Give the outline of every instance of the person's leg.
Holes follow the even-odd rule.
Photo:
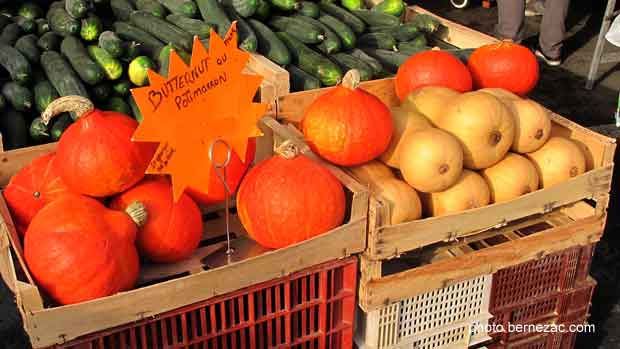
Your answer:
[[[569,6],[570,0],[546,0],[545,5],[545,9],[541,25],[539,41],[540,51],[548,58],[554,60],[560,60],[563,41],[565,37],[565,21]]]
[[[522,39],[522,35],[524,16],[525,0],[497,0],[498,14],[498,19],[497,32],[500,39],[508,39],[519,43]]]

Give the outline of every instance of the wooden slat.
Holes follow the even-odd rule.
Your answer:
[[[8,235],[8,232],[4,225],[4,222],[0,221],[0,275],[10,290],[15,294],[17,290],[16,282],[17,284],[17,278],[14,264],[12,259],[11,246]]]
[[[288,71],[274,63],[265,57],[261,55],[253,53],[250,57],[248,64],[248,67],[252,69],[255,73],[262,76],[271,83],[271,85],[275,87],[274,99],[262,99],[263,102],[272,102],[277,96],[281,96],[289,93],[290,89],[289,76]]]
[[[34,158],[38,156],[56,150],[57,142],[48,144],[12,150],[0,153],[0,187],[6,186],[13,174],[26,165]]]

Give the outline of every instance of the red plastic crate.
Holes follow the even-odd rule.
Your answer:
[[[348,349],[352,347],[357,269],[357,257],[349,258],[322,264],[291,275],[249,287],[223,296],[217,297],[131,324],[99,332],[53,347],[57,349],[158,349],[162,348],[171,349],[233,349],[238,348],[251,349],[274,348],[317,349]]]

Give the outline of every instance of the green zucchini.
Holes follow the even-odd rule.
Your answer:
[[[65,96],[76,95],[88,98],[88,94],[86,89],[82,82],[72,68],[69,62],[56,51],[47,51],[42,53],[40,62],[50,82],[54,87],[60,96]],[[71,117],[75,117],[73,113]]]
[[[288,49],[284,43],[280,39],[272,30],[261,22],[251,18],[247,21],[253,29],[258,39],[258,51],[273,62],[282,65],[286,65],[290,63],[291,59]]]
[[[388,50],[380,49],[364,48],[363,50],[368,54],[372,56],[378,60],[388,71],[392,73],[396,73],[398,69],[409,57],[408,55]]]
[[[327,26],[323,23],[313,18],[299,15],[294,17],[299,19],[307,23],[315,26],[322,29],[324,33],[324,39],[321,43],[316,46],[320,51],[328,55],[340,51],[342,46],[341,41],[337,33],[332,30]]]
[[[70,16],[64,9],[53,9],[48,12],[47,17],[51,30],[59,35],[63,36],[77,35],[80,29],[80,25],[79,21]]]
[[[36,32],[37,28],[36,22],[34,20],[30,19],[20,16],[15,16],[11,18],[21,29],[23,33],[29,34],[34,33]]]
[[[373,77],[384,71],[383,65],[376,59],[360,49],[355,48],[345,53],[347,53],[365,62],[372,68],[373,72]]]
[[[6,100],[0,93],[0,110],[4,110],[6,108],[7,104]]]
[[[441,24],[438,19],[430,15],[426,14],[416,14],[410,22],[420,30],[429,33],[434,33],[440,28]]]
[[[159,71],[158,74],[164,77],[167,77],[169,72],[169,68],[170,52],[175,49],[174,48],[171,44],[167,44],[160,52],[158,58]],[[203,41],[201,41],[207,50],[208,50],[208,43],[206,46]],[[209,40],[207,39],[202,39],[205,40]]]
[[[128,70],[129,79],[134,85],[141,86],[145,86],[148,82],[148,76],[147,71],[150,69],[155,69],[155,65],[151,59],[145,56],[140,56],[131,61]]]
[[[24,55],[30,62],[30,63],[38,65],[40,56],[40,51],[37,45],[37,40],[38,40],[37,36],[33,34],[29,34],[21,37],[17,41],[14,46],[14,48]]]
[[[233,9],[239,16],[246,18],[252,16],[255,12],[258,6],[258,0],[222,0],[223,6]]]
[[[130,91],[131,85],[130,81],[126,79],[122,79],[112,85],[112,89],[115,95],[119,96],[124,97],[130,94]]]
[[[301,6],[298,1],[299,0],[267,0],[270,4],[273,7],[280,10],[285,11],[292,11],[297,9]]]
[[[33,20],[43,17],[43,10],[40,6],[36,4],[31,2],[27,2],[20,7],[17,13],[20,16]]]
[[[88,41],[93,41],[97,40],[103,30],[103,26],[101,21],[96,15],[91,15],[81,20],[81,26],[80,35],[83,40]]]
[[[359,9],[363,8],[364,4],[364,0],[340,0],[341,6],[350,11]]]
[[[360,34],[364,32],[366,28],[364,21],[345,9],[333,4],[326,1],[321,1],[320,6],[322,12],[326,13],[336,18],[344,23],[352,29],[355,33]]]
[[[282,32],[276,33],[288,48],[295,63],[299,68],[314,76],[320,80],[323,85],[332,86],[338,83],[342,78],[343,74],[339,67],[329,60],[320,54],[314,51],[288,33]]]
[[[89,55],[89,53],[80,40],[74,37],[66,37],[61,44],[61,52],[69,61],[73,68],[84,82],[90,85],[94,85],[102,81],[106,75],[102,68],[99,64],[93,61]]]
[[[31,109],[33,105],[33,97],[30,89],[12,81],[5,83],[2,87],[2,94],[15,110],[20,111],[25,111]]]
[[[171,43],[176,47],[179,47],[187,51],[192,51],[193,36],[186,31],[170,23],[163,19],[154,16],[144,11],[134,11],[130,16],[131,23],[149,33],[164,42]]]
[[[412,46],[410,42],[402,42],[398,44],[398,52],[405,55],[410,56],[431,49],[430,47],[426,47],[426,46],[421,47],[417,45],[413,45]]]
[[[363,9],[359,9],[357,10],[352,10],[351,12],[365,22],[368,26],[396,26],[400,24],[400,19],[394,16],[380,12]]]
[[[196,0],[199,10],[203,19],[208,22],[216,25],[218,34],[219,36],[224,37],[226,34],[232,23],[223,8],[217,0]]]
[[[56,1],[50,4],[48,10],[49,11],[55,9],[65,9],[65,1],[63,0],[59,0],[61,1]]]
[[[99,84],[92,87],[91,90],[92,97],[94,101],[100,103],[106,101],[111,94],[112,92],[112,88],[109,83],[110,82],[103,82]]]
[[[421,32],[420,34],[410,41],[402,42],[399,43],[398,46],[399,51],[418,52],[421,50],[425,50],[430,48],[427,47],[427,40],[425,36]]]
[[[358,46],[368,48],[382,49],[389,50],[398,51],[397,45],[396,41],[392,35],[388,33],[374,32],[376,33],[368,33],[361,35],[358,39]]]
[[[110,0],[110,6],[116,19],[122,21],[128,21],[131,13],[136,10],[134,6],[132,1],[128,0]]]
[[[360,81],[366,81],[371,80],[373,76],[373,71],[372,67],[362,60],[349,54],[343,53],[336,53],[330,56],[342,69],[344,71],[348,71],[352,69],[357,69],[360,74]]]
[[[149,13],[156,17],[163,18],[165,17],[167,12],[163,5],[158,2],[159,1],[153,0],[136,0],[135,5],[138,10],[144,11]]]
[[[134,41],[126,41],[128,42],[123,42],[122,47],[123,54],[121,57],[122,61],[129,62],[140,55],[140,45],[138,42]]]
[[[307,1],[301,1],[299,4],[298,14],[309,17],[314,18],[318,18],[320,13],[320,11],[319,7],[315,2]]]
[[[228,8],[230,9],[225,9],[230,19],[237,22],[238,42],[238,47],[248,52],[256,52],[258,45],[258,40],[256,35],[245,19],[244,19],[232,9]]]
[[[143,116],[133,97],[134,96],[129,95],[127,99],[127,103],[130,107],[132,113],[131,113],[134,118],[140,124],[143,120]]]
[[[13,46],[19,37],[23,36],[23,31],[19,25],[15,23],[11,23],[5,26],[0,35],[0,43],[1,43]]]
[[[281,16],[273,16],[268,24],[273,28],[279,31],[285,32],[305,44],[317,44],[321,42],[325,39],[324,32],[321,28],[303,21],[298,18]]]
[[[322,12],[318,20],[338,35],[343,48],[348,49],[355,48],[357,41],[356,35],[352,29],[347,25],[343,22],[332,16]]]
[[[87,0],[65,0],[65,9],[68,14],[72,17],[76,19],[80,19],[85,17],[90,9],[90,2]]]
[[[11,16],[0,14],[0,31],[4,29],[7,25],[13,23],[12,19],[11,21]]]
[[[64,132],[73,122],[71,115],[67,113],[62,113],[57,117],[53,120],[51,129],[50,130],[50,135],[53,142],[58,141]]]
[[[34,94],[34,98],[36,109],[39,113],[43,112],[51,102],[59,97],[58,93],[51,83],[47,80],[43,80],[36,83],[33,89]]]
[[[2,143],[5,151],[25,147],[28,143],[28,126],[22,113],[11,109],[12,110],[5,111],[0,119],[0,132],[2,135]]]
[[[120,78],[123,72],[123,67],[119,61],[108,53],[108,52],[98,46],[92,45],[87,48],[90,57],[102,68],[108,80],[115,80]]]
[[[320,81],[315,77],[309,74],[297,67],[293,65],[288,65],[285,69],[289,72],[290,80],[290,86],[291,92],[304,91],[308,90],[317,89],[321,87]]]
[[[0,64],[10,75],[12,80],[21,84],[25,84],[31,80],[32,68],[26,57],[14,48],[8,45],[0,43]]]
[[[113,25],[114,31],[119,37],[125,40],[135,41],[140,43],[140,52],[150,56],[151,58],[158,57],[160,51],[165,45],[155,37],[143,30],[124,22],[115,22]]]
[[[103,109],[105,110],[112,111],[120,113],[127,115],[131,115],[131,109],[129,105],[120,97],[116,96],[112,96],[104,106]]]
[[[417,26],[412,23],[406,23],[396,26],[378,26],[370,28],[372,32],[383,32],[390,33],[396,40],[401,42],[413,40],[417,36],[421,33]]]
[[[35,20],[35,21],[37,25],[37,34],[40,36],[50,31],[51,30],[49,26],[49,24],[47,20],[43,18],[39,18]]]
[[[193,0],[160,0],[158,1],[172,13],[183,15],[192,18],[197,16],[198,12],[196,5]]]
[[[62,39],[59,35],[54,32],[50,31],[50,32],[45,33],[39,37],[37,44],[42,50],[47,51],[54,50],[58,50]]]
[[[40,144],[48,142],[50,138],[50,134],[47,125],[43,121],[41,117],[37,117],[32,120],[29,129],[29,133],[32,140],[36,143]]]
[[[98,42],[98,46],[105,50],[109,55],[115,58],[121,57],[124,53],[123,46],[123,42],[114,32],[110,31],[104,31],[99,35]]]
[[[197,36],[202,39],[203,38],[209,38],[211,29],[213,26],[208,23],[204,21],[187,17],[182,15],[175,14],[171,14],[166,16],[166,20],[171,23],[188,32],[189,34]]]
[[[257,8],[253,16],[256,19],[261,21],[265,21],[270,17],[271,13],[271,9],[268,1],[266,0],[257,0]]]
[[[406,7],[406,3],[402,0],[384,0],[371,8],[372,11],[380,12],[397,17],[400,17]]]

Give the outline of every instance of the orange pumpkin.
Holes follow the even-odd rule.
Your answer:
[[[144,208],[138,203],[131,206],[127,213],[110,210],[95,199],[76,194],[65,194],[42,208],[32,221],[26,233],[24,242],[25,258],[29,269],[39,285],[56,301],[61,304],[73,304],[114,294],[118,292],[131,289],[138,278],[139,268],[138,254],[134,244],[138,225],[144,223]]]
[[[521,45],[509,42],[500,42],[502,43],[489,44],[476,49],[471,55],[468,61],[468,65],[476,88],[502,88],[522,96],[527,95],[536,85],[539,79],[539,66],[535,55],[527,48]]]
[[[110,204],[111,209],[124,211],[134,202],[139,201],[145,206],[148,216],[146,223],[138,229],[137,244],[138,250],[142,256],[154,262],[170,263],[179,261],[188,258],[197,247],[202,237],[203,225],[201,217],[201,212],[196,203],[186,194],[181,195],[177,202],[173,202],[172,187],[169,180],[165,177],[148,177],[127,191],[114,198]]]
[[[375,96],[359,88],[359,72],[352,70],[347,73],[342,84],[325,93],[315,100],[306,110],[302,124],[302,130],[309,145],[313,151],[322,157],[338,165],[351,166],[362,164],[378,157],[388,148],[393,131],[393,123],[391,113],[387,106]]]
[[[472,78],[468,69],[460,60],[451,54],[443,51],[433,50],[418,53],[410,57],[400,66],[396,75],[395,81],[396,93],[402,102],[409,94],[418,88],[426,86],[441,86],[449,88],[459,92],[467,92],[472,90]]]
[[[79,119],[67,128],[59,140],[56,163],[61,177],[67,186],[74,192],[96,197],[103,197],[113,195],[129,188],[141,180],[157,147],[157,143],[143,143],[131,141],[132,136],[138,125],[137,121],[127,115],[115,112],[95,110],[91,102],[83,97],[71,96],[60,98],[52,102],[41,117],[47,122],[58,113],[70,111],[78,115]]]
[[[324,233],[342,224],[345,212],[345,195],[342,185],[332,173],[315,161],[301,155],[290,158],[277,155],[261,162],[250,170],[242,182],[237,195],[237,208],[240,219],[249,236],[261,245],[270,248],[279,248],[303,241]]]
[[[54,164],[55,153],[49,153],[36,158],[28,165],[12,176],[10,181],[3,193],[7,204],[10,211],[18,232],[23,236],[30,222],[41,208],[50,202],[63,194],[71,192],[61,179],[58,173],[57,168]]]
[[[254,160],[256,149],[256,140],[253,138],[249,139],[246,153],[245,162],[242,162],[239,157],[235,152],[232,152],[230,161],[226,169],[226,181],[230,190],[232,191],[231,196],[233,195],[247,170]],[[206,206],[224,201],[226,194],[224,186],[218,176],[213,172],[209,180],[210,184],[208,194],[193,188],[187,188],[186,192],[195,202]],[[223,159],[216,159],[219,163],[223,163]]]

